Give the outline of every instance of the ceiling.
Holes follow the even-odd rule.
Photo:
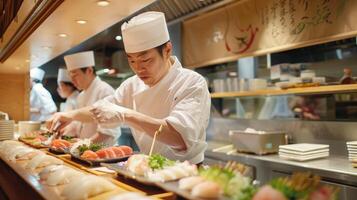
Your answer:
[[[57,68],[64,65],[63,57],[64,55],[87,50],[95,50],[104,54],[110,54],[118,50],[123,49],[123,42],[115,40],[115,36],[121,35],[120,27],[123,22],[128,20],[134,15],[147,11],[159,11],[164,12],[169,25],[178,22],[182,21],[187,18],[195,16],[237,0],[159,0],[155,1],[151,0],[111,0],[109,6],[105,7],[100,7],[96,5],[97,0],[78,0],[74,1],[64,1],[44,22],[16,51],[13,55],[3,63],[0,63],[0,73],[27,73],[30,67],[41,67],[47,71],[57,72]],[[83,25],[75,23],[79,19],[84,19],[88,22]],[[63,38],[57,36],[61,33],[66,33],[69,37]],[[28,1],[24,1],[25,5]]]
[[[74,1],[64,1],[16,50],[10,57],[0,64],[0,73],[9,73],[13,74],[20,73],[28,73],[30,67],[38,67],[78,45],[84,41],[104,30],[121,20],[154,2],[154,0],[111,0],[108,6],[102,7],[97,5],[97,0],[76,0]],[[7,42],[11,41],[12,37],[20,25],[26,18],[31,9],[35,6],[36,2],[28,0],[23,2],[17,15],[17,19],[11,23],[6,31],[0,44],[0,50],[3,49]],[[75,20],[86,20],[87,24],[78,24]],[[65,33],[68,37],[59,37],[60,33]]]

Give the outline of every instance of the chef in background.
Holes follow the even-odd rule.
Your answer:
[[[162,126],[161,132],[158,136],[153,152],[177,160],[187,160],[195,164],[201,163],[204,158],[204,153],[206,146],[206,129],[208,124],[210,109],[210,97],[206,81],[201,75],[191,70],[183,68],[176,56],[171,56],[172,48],[164,14],[160,12],[145,12],[133,18],[121,27],[124,46],[130,66],[136,75],[124,81],[116,91],[114,95],[107,97],[91,106],[65,113],[56,114],[47,124],[49,129],[53,130],[55,123],[61,123],[59,130],[74,120],[92,122],[96,121],[102,126],[110,127],[125,124],[131,127],[133,136],[142,153],[149,154],[154,134]]]
[[[97,101],[106,97],[114,94],[114,89],[110,85],[103,81],[96,75],[94,67],[95,66],[94,53],[93,51],[86,51],[65,56],[64,58],[69,75],[73,84],[77,88],[81,91],[77,98],[77,102],[78,108],[82,108],[86,107],[91,106]],[[78,121],[71,124],[71,126],[67,127],[69,129],[64,129],[61,133],[69,135],[74,135],[80,138],[89,138],[95,142],[105,144],[109,146],[115,145],[121,133],[120,126],[112,127],[108,129],[98,126],[97,122],[94,121],[78,123],[79,119]]]
[[[31,85],[30,100],[30,119],[33,121],[45,121],[51,117],[57,110],[57,108],[55,104],[49,91],[43,87],[42,83],[45,73],[42,69],[36,68],[34,68],[30,70]]]
[[[58,83],[57,91],[61,98],[66,99],[66,101],[65,102],[60,104],[60,112],[73,110],[78,108],[77,102],[77,98],[79,93],[77,89],[72,82],[70,78],[66,69],[60,68],[58,71],[57,83]]]

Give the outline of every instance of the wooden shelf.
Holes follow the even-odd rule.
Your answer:
[[[272,96],[276,95],[297,94],[307,95],[310,94],[329,94],[336,93],[353,92],[357,92],[357,84],[349,84],[347,85],[334,85],[328,86],[306,87],[302,88],[280,89],[275,89],[261,90],[251,91],[233,92],[211,93],[211,97],[214,98],[244,97],[255,96]]]

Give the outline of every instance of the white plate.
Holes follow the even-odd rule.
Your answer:
[[[357,145],[357,141],[349,141],[345,143],[348,145]]]
[[[323,149],[311,151],[305,152],[300,152],[294,151],[283,149],[279,149],[279,154],[281,151],[281,153],[293,155],[302,156],[314,154],[321,153],[329,152],[329,149]]]
[[[293,151],[302,152],[306,152],[319,150],[324,149],[329,149],[329,145],[321,144],[315,144],[303,143],[301,143],[299,144],[280,145],[279,147],[279,151],[281,149]]]
[[[298,161],[306,161],[320,158],[324,158],[329,156],[329,153],[320,153],[322,154],[318,154],[311,156],[292,156],[280,155],[279,153],[279,157],[286,159]]]

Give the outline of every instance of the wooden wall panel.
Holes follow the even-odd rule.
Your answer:
[[[29,74],[0,74],[0,110],[9,114],[10,118],[16,120],[16,121],[21,120],[29,120],[29,95],[30,89]]]

